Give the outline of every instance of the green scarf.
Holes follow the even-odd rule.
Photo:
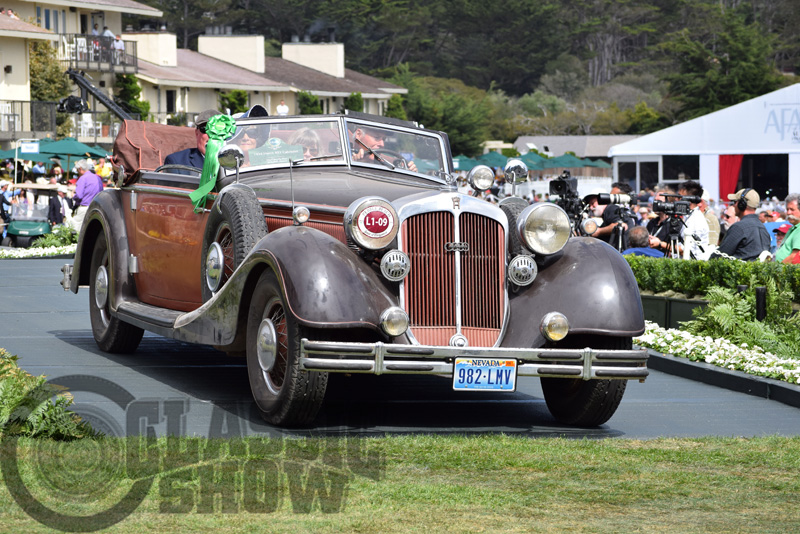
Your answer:
[[[193,204],[195,213],[199,213],[204,210],[208,194],[214,189],[219,169],[217,155],[225,140],[232,136],[236,129],[235,119],[227,115],[214,115],[207,121],[206,132],[209,137],[205,151],[205,158],[199,186],[196,190],[190,193],[189,197]]]

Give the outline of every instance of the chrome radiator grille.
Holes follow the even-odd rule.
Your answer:
[[[402,248],[410,258],[411,270],[403,285],[403,302],[411,321],[411,332],[418,342],[427,345],[447,345],[453,335],[460,332],[468,339],[470,346],[493,346],[498,340],[504,320],[505,300],[504,284],[505,272],[505,237],[502,225],[490,218],[472,213],[461,213],[457,219],[450,212],[434,212],[413,216],[402,222]],[[446,244],[467,243],[468,251],[446,251]]]

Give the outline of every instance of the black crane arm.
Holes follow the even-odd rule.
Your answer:
[[[95,86],[86,78],[84,73],[70,68],[65,72],[74,83],[80,87],[81,91],[81,96],[79,101],[77,97],[72,96],[62,99],[59,103],[59,111],[64,111],[74,113],[81,113],[89,110],[86,104],[89,92],[111,112],[122,120],[133,120],[134,118],[104,93]]]

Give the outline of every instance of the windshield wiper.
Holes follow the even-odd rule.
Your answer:
[[[358,138],[354,137],[354,140],[362,146],[377,160],[394,171],[396,167],[390,162],[384,159],[379,155],[372,149],[365,144]]]

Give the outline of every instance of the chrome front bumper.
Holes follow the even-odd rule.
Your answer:
[[[309,371],[381,374],[423,374],[452,376],[455,357],[517,359],[517,376],[536,376],[590,379],[644,380],[649,373],[646,367],[648,356],[646,349],[619,350],[587,348],[583,349],[537,348],[530,349],[404,345],[378,343],[354,343],[309,341],[301,339],[300,368]]]

